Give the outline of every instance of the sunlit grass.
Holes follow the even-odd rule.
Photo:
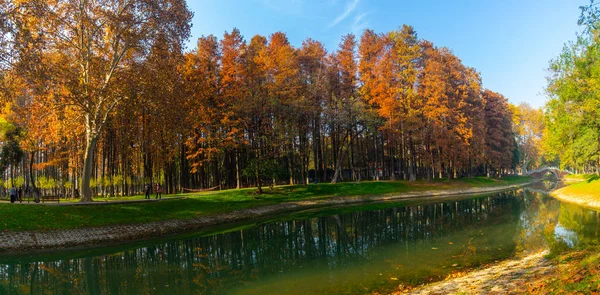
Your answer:
[[[583,249],[563,253],[555,254],[550,257],[557,266],[555,272],[548,274],[540,280],[529,284],[528,294],[597,294],[600,290],[600,255],[598,246],[590,246]]]

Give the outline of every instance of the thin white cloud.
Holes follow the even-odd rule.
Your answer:
[[[359,0],[353,0],[347,4],[345,11],[331,22],[328,27],[331,28],[335,26],[342,21],[348,17],[356,8],[358,4]]]
[[[363,12],[361,13],[356,15],[354,18],[352,26],[352,30],[353,34],[358,35],[365,29],[368,27],[368,21],[364,18],[371,12]]]

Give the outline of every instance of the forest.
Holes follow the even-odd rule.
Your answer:
[[[448,179],[481,175],[494,176],[522,172],[539,164],[543,128],[553,128],[554,121],[544,120],[543,111],[524,104],[512,106],[503,95],[484,88],[479,72],[465,64],[449,49],[419,38],[414,27],[405,24],[390,32],[377,32],[367,29],[359,36],[343,35],[336,50],[329,50],[319,41],[308,38],[298,47],[291,44],[285,32],[247,38],[235,28],[219,37],[211,35],[198,38],[196,48],[187,49],[192,15],[184,0],[86,1],[0,0],[0,169],[3,187],[26,186],[71,196],[79,187],[82,201],[89,201],[92,197],[139,194],[147,183],[163,183],[167,194],[195,189],[257,187],[257,194],[269,185],[371,180],[421,180]],[[598,138],[597,125],[585,129],[581,136]],[[591,36],[572,46],[583,46],[596,39]],[[557,72],[563,63],[563,57],[557,61]]]

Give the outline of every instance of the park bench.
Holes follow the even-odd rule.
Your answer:
[[[42,196],[41,199],[43,204],[46,201],[55,201],[59,203],[60,203],[60,196]]]

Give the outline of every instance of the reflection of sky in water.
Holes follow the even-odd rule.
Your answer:
[[[522,211],[519,218],[520,222],[520,227],[523,229],[525,229],[525,233],[526,237],[532,236],[530,235],[535,232],[535,230],[531,224],[529,220],[529,213],[528,215],[527,211]]]
[[[554,230],[554,236],[555,240],[559,241],[563,241],[571,248],[573,248],[578,242],[577,234],[573,231],[569,230],[564,227],[558,222]]]

